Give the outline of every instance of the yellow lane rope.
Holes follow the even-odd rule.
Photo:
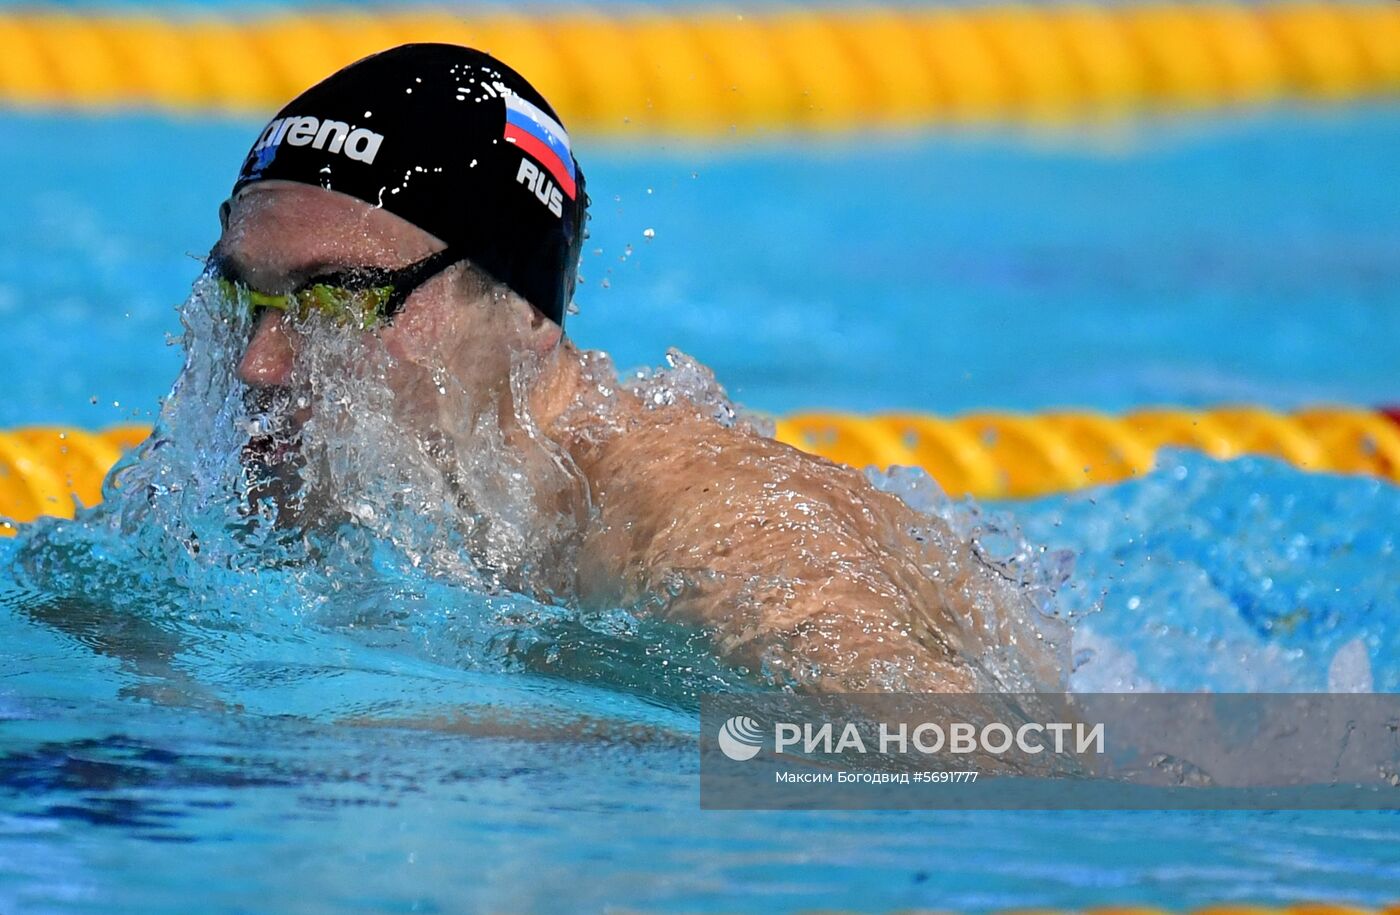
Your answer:
[[[1147,409],[1116,416],[1074,410],[1041,414],[979,413],[947,418],[910,414],[868,416],[822,413],[794,415],[777,421],[777,438],[800,448],[856,467],[922,466],[952,495],[982,498],[1024,498],[1118,481],[1151,470],[1160,447],[1192,448],[1223,460],[1247,454],[1273,455],[1309,471],[1372,475],[1400,483],[1400,423],[1383,412],[1329,406],[1286,414],[1243,405],[1202,411]],[[0,516],[23,524],[42,514],[72,518],[76,504],[93,505],[100,499],[102,479],[121,453],[143,439],[149,430],[142,426],[121,426],[98,432],[34,426],[0,433]]]
[[[722,11],[602,13],[574,6],[553,14],[416,12],[331,10],[233,19],[204,14],[177,18],[29,9],[0,12],[0,104],[94,108],[138,106],[270,114],[286,100],[343,64],[398,42],[431,40],[465,43],[489,50],[524,73],[556,104],[569,127],[591,132],[711,135],[758,130],[842,130],[998,119],[1047,119],[1138,110],[1235,106],[1288,98],[1331,100],[1400,95],[1400,4],[1395,0],[1178,3],[1114,5],[1019,3],[947,8],[782,9],[755,14]]]
[[[1119,417],[1075,411],[1040,414],[979,413],[948,419],[927,416],[894,414],[870,417],[835,414],[798,415],[777,421],[779,439],[852,466],[922,466],[953,496],[972,495],[978,498],[1025,498],[1122,480],[1150,470],[1160,447],[1192,448],[1223,460],[1247,454],[1273,455],[1309,471],[1367,474],[1400,482],[1400,427],[1383,413],[1360,409],[1320,408],[1285,414],[1253,407],[1229,407],[1203,411],[1168,409],[1138,410]]]

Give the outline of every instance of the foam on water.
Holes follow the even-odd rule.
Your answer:
[[[428,404],[458,403],[454,416],[406,416],[390,395],[387,377],[395,362],[372,342],[327,326],[308,327],[290,385],[265,397],[252,395],[234,373],[251,328],[246,308],[230,306],[210,284],[200,283],[182,311],[186,360],[152,434],[106,481],[103,503],[70,522],[42,518],[13,544],[12,567],[19,590],[10,597],[32,618],[74,635],[100,630],[90,642],[146,677],[164,678],[188,703],[228,678],[241,679],[238,702],[246,707],[250,672],[263,665],[276,674],[282,645],[293,644],[307,671],[331,659],[368,682],[359,703],[391,711],[396,698],[373,680],[387,666],[427,662],[447,671],[526,669],[582,681],[606,679],[623,690],[681,696],[735,679],[713,659],[702,635],[671,630],[621,613],[583,612],[549,600],[574,545],[572,519],[587,503],[575,471],[528,429],[529,418],[516,409],[513,443],[494,409],[511,397],[476,404],[444,373],[430,379],[438,391]],[[282,715],[298,705],[289,678],[271,677],[267,712]],[[171,664],[175,656],[199,659],[193,676]],[[432,436],[405,435],[406,424],[431,425]],[[447,708],[466,699],[450,689],[436,699]],[[311,414],[299,427],[288,419],[298,409]]]
[[[252,327],[247,305],[202,279],[183,309],[185,362],[150,437],[109,476],[102,503],[69,522],[47,519],[28,528],[14,551],[14,566],[29,615],[69,632],[105,619],[123,621],[129,632],[105,648],[181,693],[180,702],[219,703],[207,669],[189,676],[172,660],[213,639],[223,647],[207,653],[258,667],[267,642],[328,640],[318,650],[341,651],[348,640],[366,669],[377,669],[376,651],[388,649],[455,670],[528,671],[691,705],[704,689],[806,685],[828,675],[805,656],[778,644],[758,671],[726,665],[708,630],[669,622],[667,605],[684,583],[624,607],[601,609],[580,602],[572,579],[591,506],[588,482],[568,453],[539,431],[530,409],[529,389],[540,369],[537,357],[525,352],[501,367],[502,385],[468,390],[446,353],[443,366],[428,369],[395,357],[379,337],[337,328],[318,316],[300,319],[292,377],[277,389],[251,389],[235,373]],[[933,482],[906,474],[871,479],[927,513],[906,532],[907,567],[939,581],[949,605],[916,609],[990,689],[1054,689],[1065,676],[1054,592],[1066,576],[1026,543],[947,504],[918,502]],[[673,350],[663,367],[620,378],[604,354],[586,356],[592,383],[575,407],[600,427],[623,425],[618,397],[634,396],[646,411],[679,407],[705,422],[766,435],[772,425],[735,407],[706,367]],[[486,316],[505,315],[496,290],[485,288],[474,307]],[[903,664],[882,668],[892,687],[903,682]],[[789,454],[775,479],[802,472]],[[886,574],[851,562],[847,577]],[[720,497],[731,483],[711,481]]]
[[[1400,487],[1374,478],[1310,474],[1268,458],[1248,458],[1221,463],[1196,453],[1166,453],[1153,473],[1128,483],[1014,507],[1014,515],[1032,540],[1073,551],[1078,558],[1075,580],[1059,594],[1067,613],[1090,614],[1076,627],[1075,646],[1085,659],[1071,681],[1080,690],[1354,691],[1367,688],[1390,692],[1400,688],[1400,628],[1394,621],[1400,609]]]
[[[187,359],[152,436],[110,476],[103,504],[70,523],[47,519],[31,526],[14,549],[16,577],[42,618],[80,628],[109,615],[133,628],[124,648],[195,695],[205,689],[171,668],[169,658],[211,637],[231,643],[309,639],[312,632],[395,650],[456,670],[526,670],[690,704],[706,688],[742,688],[751,678],[721,662],[706,632],[668,624],[639,608],[582,608],[571,598],[567,576],[589,508],[587,486],[569,456],[538,432],[526,406],[530,364],[514,364],[509,388],[484,398],[457,387],[449,372],[431,375],[437,394],[425,416],[404,412],[388,383],[396,361],[370,341],[326,327],[308,327],[293,383],[270,398],[252,396],[233,371],[250,329],[248,316],[201,283],[183,310]],[[1395,628],[1386,624],[1398,598],[1394,519],[1400,515],[1400,490],[1374,479],[1309,476],[1261,458],[1221,464],[1193,454],[1170,454],[1151,475],[1119,486],[998,509],[950,501],[921,470],[868,471],[874,486],[897,495],[927,519],[916,538],[985,572],[992,583],[968,598],[988,620],[974,659],[1004,686],[1087,690],[1388,690],[1400,687]],[[684,403],[719,425],[772,430],[733,404],[706,367],[673,350],[664,368],[640,370],[619,382],[606,356],[594,355],[599,422],[619,388],[655,408]],[[1046,680],[1021,653],[1034,642],[1048,642],[1054,670]],[[287,417],[300,408],[312,417],[293,429]],[[1073,625],[1073,654],[1059,654]]]

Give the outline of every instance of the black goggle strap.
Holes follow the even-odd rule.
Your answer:
[[[411,294],[432,278],[465,258],[449,247],[402,268],[356,267],[317,276],[301,288],[317,285],[341,288],[351,291],[386,289],[387,296],[379,308],[385,318],[392,318],[402,307]]]

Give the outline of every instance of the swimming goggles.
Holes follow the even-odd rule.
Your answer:
[[[371,330],[390,322],[411,294],[428,281],[465,258],[448,248],[401,268],[355,267],[338,270],[316,276],[287,293],[275,294],[255,290],[239,279],[224,259],[216,258],[210,262],[210,268],[221,293],[230,301],[245,302],[252,315],[264,309],[277,309],[301,321],[314,313],[324,315],[336,324],[362,330]]]

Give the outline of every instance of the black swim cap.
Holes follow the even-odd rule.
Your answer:
[[[423,43],[395,47],[345,67],[288,103],[259,136],[243,165],[232,192],[260,180],[287,180],[324,187],[383,207],[427,231],[514,291],[561,326],[575,286],[587,201],[584,176],[572,154],[569,139],[550,105],[521,75],[483,52],[455,45]]]

